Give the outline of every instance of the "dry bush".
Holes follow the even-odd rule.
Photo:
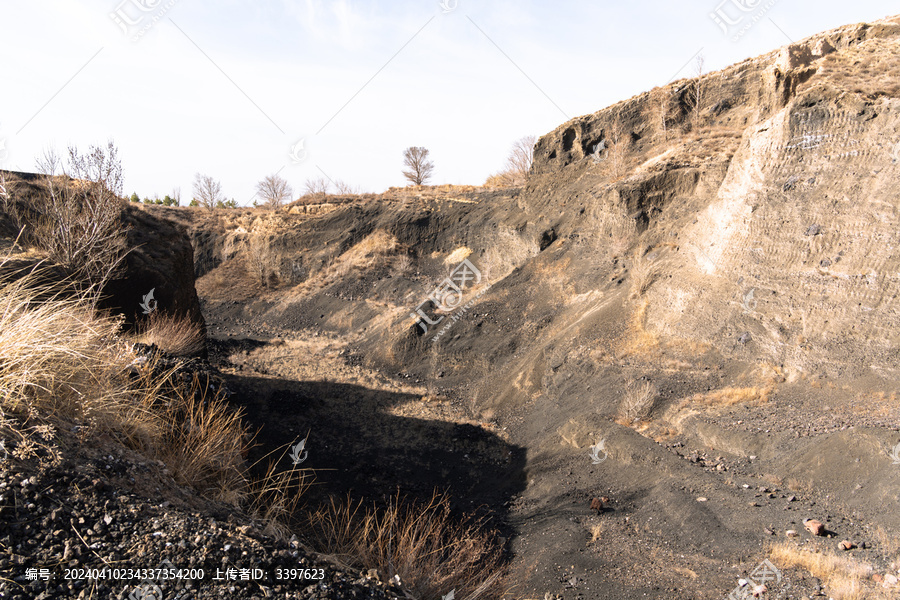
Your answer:
[[[620,418],[624,420],[628,425],[644,419],[649,415],[658,394],[658,391],[652,383],[646,381],[640,384],[635,381],[631,381],[628,385],[620,405],[619,412]]]
[[[822,581],[830,596],[836,600],[860,600],[893,597],[884,592],[867,587],[866,582],[872,570],[870,565],[835,555],[832,551],[813,551],[799,547],[793,542],[781,542],[769,548],[769,558],[781,569],[800,567]]]
[[[664,261],[660,259],[657,252],[650,252],[645,254],[640,251],[636,253],[632,263],[630,275],[631,285],[631,298],[641,298],[663,273]]]
[[[395,497],[382,509],[363,507],[362,503],[335,502],[307,515],[307,526],[319,550],[360,568],[376,569],[385,581],[399,575],[402,586],[416,598],[424,600],[438,600],[455,589],[455,598],[466,600],[501,598],[507,590],[504,579],[501,548],[481,522],[470,517],[457,520],[452,517],[447,496],[435,494],[428,503],[422,504]]]
[[[202,352],[206,346],[201,326],[185,316],[178,316],[165,314],[157,310],[151,313],[146,321],[138,324],[137,329],[136,341],[149,345],[155,345],[164,352],[176,356],[191,356]]]
[[[304,197],[308,196],[316,199],[323,200],[328,194],[332,183],[327,178],[310,178],[305,181],[304,186]]]
[[[494,282],[501,280],[532,257],[537,255],[540,250],[536,241],[531,239],[509,227],[500,226],[493,240],[493,244],[486,251],[479,263],[482,273],[489,281]]]
[[[17,225],[26,227],[27,241],[45,252],[50,260],[71,270],[77,282],[100,289],[114,274],[126,256],[126,232],[122,226],[122,167],[114,144],[110,141],[106,147],[92,146],[82,155],[74,145],[68,148],[68,160],[62,176],[53,176],[61,162],[53,150],[45,152],[45,158],[38,161],[38,167],[46,173],[44,177],[45,192],[34,195],[26,205],[12,213]]]
[[[502,171],[488,176],[484,183],[484,187],[491,188],[502,188],[519,186],[524,184],[524,180],[516,175],[517,174],[507,171]]]
[[[518,139],[511,147],[504,170],[489,176],[485,182],[484,187],[508,187],[521,186],[525,184],[533,163],[534,147],[538,138],[532,135]]]
[[[268,287],[270,280],[274,274],[277,279],[275,260],[275,255],[267,238],[259,234],[252,234],[247,241],[247,271],[255,277],[260,286],[264,287]]]

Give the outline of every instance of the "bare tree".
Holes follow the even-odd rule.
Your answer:
[[[196,173],[193,185],[193,191],[194,199],[202,206],[206,207],[209,211],[213,211],[219,204],[224,202],[224,195],[222,191],[221,183],[210,176]]]
[[[621,130],[621,126],[619,114],[615,113],[610,129],[609,136],[611,143],[609,153],[612,162],[614,178],[618,178],[622,159],[622,147],[620,146]]]
[[[35,162],[36,168],[39,173],[49,176],[55,176],[61,167],[61,160],[55,148],[48,145],[36,159]]]
[[[290,200],[293,190],[287,181],[276,174],[265,176],[265,178],[257,183],[256,194],[262,200],[272,209],[276,210],[282,206],[284,202]]]
[[[31,229],[31,237],[35,245],[47,252],[50,259],[71,269],[78,282],[94,286],[98,292],[113,275],[126,256],[126,232],[122,226],[122,168],[115,143],[110,140],[106,146],[92,146],[82,155],[75,146],[68,147],[68,160],[61,177],[50,175],[62,164],[54,150],[47,150],[35,161],[46,173],[44,177],[48,193],[38,195],[32,202],[32,209],[20,216]]]
[[[404,170],[402,175],[414,185],[422,185],[430,178],[434,168],[434,163],[428,160],[429,151],[423,147],[410,147],[404,150],[404,165],[409,170]]]
[[[658,122],[664,143],[667,140],[667,119],[671,97],[671,92],[668,87],[660,87],[653,90],[652,96],[655,100],[655,106]]]
[[[351,185],[352,184],[347,183],[342,180],[336,180],[335,183],[336,193],[342,195],[356,195],[360,193],[358,188]]]
[[[532,166],[534,153],[534,147],[537,140],[533,134],[522,138],[514,142],[507,161],[507,170],[524,182]]]
[[[175,202],[175,206],[181,206],[181,189],[180,185],[173,188],[171,197]]]
[[[329,191],[331,183],[327,178],[318,178],[316,179],[307,179],[304,185],[304,189],[305,195],[310,195],[318,197],[327,195]]]
[[[705,59],[703,54],[699,54],[695,60],[694,72],[695,84],[693,98],[693,105],[695,125],[699,125],[703,98],[702,94],[703,90],[702,85],[702,81]]]

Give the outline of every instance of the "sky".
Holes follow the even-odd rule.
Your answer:
[[[114,140],[123,164],[125,193],[162,197],[180,188],[183,205],[190,201],[195,173],[210,175],[221,182],[225,196],[244,206],[252,203],[258,180],[275,173],[289,181],[298,197],[308,181],[324,178],[366,193],[408,184],[402,174],[404,148],[426,146],[435,165],[432,184],[479,184],[503,167],[513,142],[527,135],[542,136],[566,121],[691,74],[700,55],[707,73],[834,27],[886,17],[900,12],[894,0],[699,0],[669,1],[395,0],[0,0],[0,49],[3,67],[0,86],[0,169],[35,171],[35,158],[47,148],[87,147]]]

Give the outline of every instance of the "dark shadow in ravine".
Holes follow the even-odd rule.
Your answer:
[[[256,443],[248,458],[259,470],[267,467],[266,454],[279,449],[271,458],[281,457],[283,449],[308,437],[305,447],[308,454],[300,467],[315,470],[315,484],[303,495],[304,504],[314,505],[331,497],[378,502],[396,492],[413,499],[427,501],[435,490],[448,492],[454,510],[490,517],[491,524],[507,534],[506,509],[511,498],[523,490],[525,485],[525,449],[508,443],[479,426],[391,415],[390,408],[418,399],[415,395],[375,390],[356,385],[315,381],[305,382],[255,377],[230,376],[227,383],[233,392],[232,403],[243,408],[247,423],[257,432]],[[292,460],[285,453],[278,470],[291,468]]]

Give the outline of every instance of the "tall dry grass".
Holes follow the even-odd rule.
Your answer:
[[[157,310],[152,312],[146,321],[138,324],[137,329],[136,341],[149,345],[155,345],[164,352],[180,357],[196,355],[204,350],[206,346],[205,339],[201,326],[187,317],[167,314]]]
[[[94,299],[85,294],[63,297],[36,283],[36,275],[30,275],[0,284],[0,423],[6,432],[15,432],[21,446],[47,445],[53,443],[42,435],[40,441],[30,435],[31,431],[71,430],[73,425],[79,425],[83,442],[108,436],[152,459],[163,461],[178,484],[192,487],[199,493],[218,500],[245,500],[252,492],[243,457],[248,440],[240,413],[230,409],[221,393],[213,393],[197,376],[185,383],[175,368],[163,369],[151,362],[141,362],[128,344],[117,336],[120,320],[97,315],[92,309]]]
[[[468,518],[457,520],[452,517],[447,496],[435,494],[428,503],[420,504],[395,496],[384,509],[365,508],[361,502],[333,502],[308,515],[306,526],[319,549],[359,568],[376,569],[385,581],[399,576],[401,585],[419,600],[438,600],[453,591],[457,600],[472,600],[500,598],[509,590],[503,576],[502,549],[479,520]]]
[[[775,565],[781,569],[794,568],[801,568],[820,580],[831,598],[835,600],[884,600],[897,597],[889,590],[876,588],[870,580],[873,570],[870,565],[850,557],[839,556],[831,551],[804,549],[791,542],[784,542],[773,545],[769,550],[769,556]]]

